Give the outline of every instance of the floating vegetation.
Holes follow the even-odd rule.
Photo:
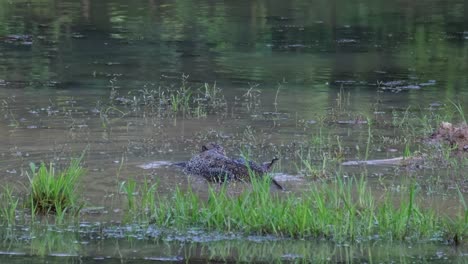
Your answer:
[[[78,196],[77,185],[79,179],[84,174],[84,170],[80,164],[83,156],[79,158],[73,159],[68,167],[61,172],[56,172],[56,168],[52,162],[48,166],[42,162],[38,169],[34,163],[30,164],[32,175],[28,175],[30,183],[31,192],[30,197],[31,206],[34,213],[44,213],[42,214],[54,213],[60,216],[65,212],[75,210],[77,213],[81,207]]]

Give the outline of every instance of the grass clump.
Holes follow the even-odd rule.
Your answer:
[[[36,213],[56,213],[58,216],[67,211],[73,210],[78,211],[81,207],[78,202],[77,185],[78,181],[85,171],[80,164],[82,157],[72,160],[69,166],[61,172],[57,172],[52,162],[48,166],[43,162],[37,169],[35,164],[31,163],[32,176],[28,175],[31,190],[30,199],[32,210]]]
[[[271,234],[281,236],[300,238],[317,237],[339,241],[381,239],[397,240],[418,239],[444,239],[455,236],[459,239],[467,236],[467,228],[459,228],[468,225],[467,217],[451,218],[437,214],[434,210],[418,205],[416,186],[407,187],[400,200],[389,196],[385,199],[380,199],[373,196],[364,179],[345,181],[339,179],[331,183],[317,183],[308,191],[300,195],[275,193],[270,191],[270,182],[266,179],[252,178],[252,188],[235,197],[228,194],[225,186],[218,190],[210,187],[208,199],[202,199],[190,189],[183,191],[178,188],[172,198],[160,198],[152,210],[152,220],[159,226],[179,228],[190,227],[200,227],[211,230],[260,234]],[[465,207],[462,214],[467,215]]]
[[[138,186],[136,181],[133,179],[128,179],[130,180],[120,183],[119,192],[126,195],[127,208],[128,214],[125,216],[126,220],[135,221],[142,223],[148,223],[150,219],[153,214],[153,210],[156,205],[157,189],[158,183],[152,183],[147,179],[144,180],[142,185]]]
[[[19,202],[19,198],[16,197],[13,193],[13,189],[9,186],[5,186],[0,189],[1,190],[0,195],[0,223],[5,224],[8,226],[12,226],[15,224],[16,216],[16,212],[18,208]]]

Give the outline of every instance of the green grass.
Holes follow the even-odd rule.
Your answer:
[[[456,237],[460,239],[467,236],[468,212],[462,199],[460,205],[460,216],[453,218],[439,214],[430,208],[424,208],[417,203],[417,185],[410,185],[397,202],[393,197],[387,196],[379,202],[372,194],[364,179],[344,181],[339,179],[331,183],[318,183],[311,187],[309,191],[300,195],[288,193],[271,192],[269,179],[252,178],[252,189],[246,190],[238,196],[229,195],[225,185],[219,190],[211,187],[208,192],[208,199],[203,199],[190,188],[184,192],[178,187],[172,197],[162,197],[152,202],[151,209],[139,212],[148,215],[152,222],[161,227],[182,228],[199,227],[214,231],[247,233],[248,234],[271,234],[284,237],[305,238],[326,238],[335,241],[365,240],[379,238],[391,240],[426,239]]]
[[[18,209],[19,202],[19,198],[14,195],[13,193],[13,189],[9,186],[5,186],[1,188],[0,199],[0,223],[6,224],[8,226],[12,226],[15,224],[16,220],[16,213]]]
[[[145,179],[142,185],[137,185],[137,183],[134,179],[130,179],[119,184],[119,192],[126,195],[127,211],[124,221],[136,222],[141,223],[148,223],[152,214],[153,216],[153,209],[156,205],[157,189],[158,183],[151,184],[149,180]]]
[[[128,211],[132,211],[136,209],[136,197],[135,195],[137,194],[136,189],[136,184],[135,180],[130,179],[130,180],[122,182],[120,185],[119,191],[122,193],[126,194],[127,200]]]
[[[467,120],[466,120],[463,108],[460,102],[456,103],[454,101],[450,100],[449,101],[453,106],[456,110],[456,114],[457,112],[460,116],[461,121],[465,124],[467,124]]]
[[[77,186],[78,181],[85,171],[80,164],[82,157],[72,160],[69,166],[61,172],[57,172],[53,162],[48,165],[42,162],[38,169],[35,164],[31,163],[31,175],[28,174],[30,185],[30,197],[31,209],[33,213],[44,213],[42,214],[54,213],[61,216],[68,211],[79,211],[80,207]]]
[[[174,84],[162,84],[158,87],[149,85],[135,92],[128,92],[128,94],[119,94],[116,83],[117,80],[111,80],[111,90],[109,98],[110,99],[109,106],[101,105],[100,110],[103,126],[107,127],[113,120],[118,120],[130,113],[140,113],[145,116],[156,116],[159,118],[174,118],[180,116],[183,118],[202,118],[206,117],[208,113],[218,113],[227,111],[226,107],[227,103],[221,89],[214,84],[210,85],[206,83],[199,87],[193,86],[188,81],[189,76],[183,74],[180,79],[180,83]]]
[[[183,90],[174,92],[170,97],[170,102],[172,111],[176,113],[180,111],[180,110],[187,111],[190,107],[190,103],[192,95],[190,91],[185,89]]]

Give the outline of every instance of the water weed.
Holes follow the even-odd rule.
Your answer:
[[[141,188],[140,187],[141,199],[140,207],[147,215],[151,216],[153,213],[152,209],[155,208],[156,204],[156,193],[158,185],[157,183],[152,184],[148,181],[150,180],[145,179]]]
[[[380,238],[395,240],[417,239],[437,237],[441,238],[453,230],[457,230],[457,237],[466,237],[466,229],[459,229],[466,223],[464,219],[452,219],[439,215],[433,210],[421,207],[417,202],[417,185],[412,185],[402,195],[400,204],[396,205],[389,195],[383,202],[377,202],[364,179],[344,181],[338,177],[335,182],[323,182],[315,184],[310,190],[299,197],[291,194],[282,194],[270,191],[270,183],[267,178],[252,178],[252,188],[234,197],[228,193],[226,185],[218,190],[210,187],[207,200],[202,199],[190,189],[184,192],[177,188],[173,197],[159,199],[154,209],[153,222],[161,226],[182,228],[187,227],[201,227],[211,230],[219,230],[229,232],[239,232],[259,234],[271,234],[282,236],[303,238],[312,237],[322,237],[337,241],[364,240]]]
[[[453,106],[458,114],[459,114],[461,121],[465,124],[467,124],[467,120],[466,120],[462,105],[458,102],[459,103],[456,103],[450,100],[449,101]]]
[[[85,171],[80,164],[83,156],[79,158],[72,159],[69,166],[61,172],[56,172],[55,164],[51,163],[48,166],[42,162],[38,169],[34,163],[30,164],[31,170],[31,174],[28,173],[28,176],[30,184],[30,198],[32,210],[35,213],[55,213],[59,215],[69,211],[74,211],[78,212],[81,207],[79,200],[77,189],[78,181]]]
[[[136,188],[136,184],[135,180],[131,179],[130,180],[122,182],[120,185],[120,192],[126,193],[128,210],[131,212],[136,209],[136,199],[135,195],[137,195]]]
[[[169,85],[160,84],[159,86],[151,85],[146,85],[141,89],[135,92],[130,92],[126,95],[119,95],[115,84],[117,80],[111,81],[111,90],[109,98],[111,107],[115,110],[117,105],[126,111],[137,113],[141,113],[144,117],[155,116],[159,118],[174,118],[181,114],[183,118],[199,118],[206,117],[207,113],[217,113],[222,110],[225,111],[227,104],[221,89],[216,86],[216,83],[212,85],[205,83],[199,87],[194,87],[188,83],[189,75],[182,75],[178,85],[173,84]],[[102,115],[107,118],[107,113]]]
[[[146,177],[141,185],[137,185],[136,181],[132,179],[122,182],[119,187],[119,192],[125,194],[126,198],[127,206],[127,210],[128,214],[126,215],[124,220],[127,222],[131,222],[148,223],[152,215],[154,215],[154,209],[156,205],[157,199],[157,193],[156,193],[158,184],[156,183],[152,184]]]
[[[13,189],[9,186],[4,186],[3,188],[2,186],[2,191],[0,194],[0,206],[1,204],[0,213],[0,223],[4,223],[8,226],[12,226],[15,224],[16,220],[16,212],[18,208],[19,200],[13,193]]]
[[[372,121],[368,116],[367,120],[368,130],[368,135],[366,144],[365,159],[366,160],[368,160],[369,156],[371,143],[372,139],[372,131],[371,129]]]
[[[169,99],[172,111],[176,113],[182,110],[185,115],[185,112],[189,111],[190,107],[190,103],[192,98],[192,93],[191,88],[186,86],[186,78],[184,78],[182,84],[182,86],[177,90],[172,92]]]

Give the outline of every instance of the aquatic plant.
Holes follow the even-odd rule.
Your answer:
[[[460,102],[455,103],[454,101],[450,100],[449,101],[453,106],[458,114],[459,114],[461,121],[465,124],[467,124],[467,122],[462,105],[461,106]]]
[[[134,179],[130,179],[119,184],[119,192],[125,194],[126,198],[127,206],[127,213],[125,217],[124,221],[129,222],[133,222],[148,223],[151,216],[156,205],[156,194],[158,183],[151,183],[146,177],[141,185],[137,185],[137,183]]]
[[[158,183],[154,183],[154,184],[150,183],[149,180],[145,179],[143,185],[140,189],[141,197],[141,201],[140,206],[143,211],[151,214],[151,209],[156,207],[156,193],[158,185]]]
[[[56,172],[55,164],[51,163],[48,166],[42,162],[38,169],[34,163],[30,163],[31,171],[31,176],[28,172],[28,176],[30,184],[30,200],[33,213],[55,213],[58,215],[63,215],[63,213],[72,210],[80,211],[79,210],[81,206],[78,201],[77,185],[78,181],[85,171],[80,164],[83,156],[72,159],[69,166],[61,172]]]
[[[365,160],[368,160],[369,156],[371,143],[372,139],[372,129],[371,131],[372,120],[368,117],[367,116],[368,133],[367,141],[366,143]]]
[[[129,211],[133,211],[136,207],[136,197],[135,199],[136,191],[136,184],[135,180],[131,179],[130,180],[122,182],[120,185],[120,192],[122,192],[126,194],[127,200],[128,209]]]
[[[328,153],[322,153],[322,155],[321,164],[318,165],[314,164],[313,159],[312,160],[310,149],[306,154],[302,154],[302,153],[299,155],[300,163],[299,165],[296,165],[296,167],[302,174],[306,176],[310,176],[316,178],[325,178],[327,177],[327,173],[328,165],[330,161],[330,159],[327,154]]]
[[[176,112],[181,111],[181,110],[185,112],[186,111],[190,108],[190,102],[192,95],[192,93],[188,90],[183,89],[185,90],[180,91],[176,91],[171,94],[170,98],[170,102],[172,111],[176,113]]]
[[[220,99],[224,100],[224,98],[221,92],[223,91],[217,87],[215,82],[211,87],[208,83],[205,83],[203,87],[204,89],[204,96],[206,100],[209,100],[215,104],[218,103],[220,103]]]
[[[270,184],[267,178],[262,179],[252,178],[252,189],[244,191],[237,197],[228,194],[227,187],[223,186],[220,190],[210,187],[207,200],[202,199],[190,188],[184,191],[177,188],[173,197],[161,198],[157,201],[151,217],[153,222],[160,226],[180,228],[189,227],[202,227],[208,230],[219,230],[227,232],[239,232],[259,234],[271,234],[296,238],[319,237],[331,239],[337,241],[380,239],[400,240],[430,238],[444,239],[447,235],[462,238],[467,235],[467,230],[460,227],[467,226],[467,220],[463,218],[450,218],[438,215],[433,209],[421,207],[417,201],[417,186],[413,184],[402,194],[399,205],[389,196],[382,202],[378,202],[371,192],[364,178],[346,181],[338,178],[333,183],[321,182],[311,187],[309,191],[299,196],[291,194],[281,195],[275,192],[270,193]],[[468,214],[465,207],[464,214]]]
[[[1,187],[2,190],[0,194],[0,223],[4,223],[8,226],[12,226],[15,224],[16,216],[16,212],[18,208],[19,200],[19,198],[14,195],[13,192],[13,187],[12,189],[9,185]]]
[[[101,118],[103,121],[103,125],[107,125],[111,120],[110,115],[113,114],[122,117],[131,112],[136,113],[141,113],[144,117],[155,116],[159,118],[176,118],[180,113],[183,118],[189,118],[194,117],[199,118],[206,117],[208,113],[219,113],[221,110],[226,111],[227,104],[221,89],[214,84],[212,85],[205,83],[200,87],[196,87],[188,82],[189,75],[181,74],[180,83],[174,84],[168,84],[162,83],[157,85],[151,84],[145,84],[142,89],[135,91],[131,91],[124,95],[120,95],[118,91],[115,78],[111,80],[110,85],[111,89],[109,97],[109,106],[104,105],[100,107]],[[118,116],[115,121],[120,119]]]

